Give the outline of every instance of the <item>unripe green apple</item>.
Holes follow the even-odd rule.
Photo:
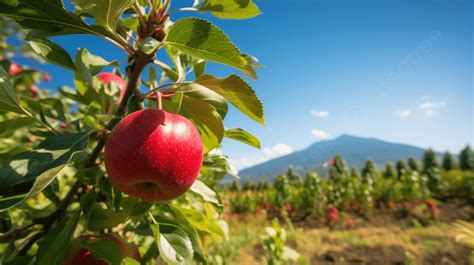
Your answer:
[[[112,131],[105,146],[105,165],[111,182],[121,191],[132,196],[148,201],[167,201],[177,198],[188,190],[196,179],[201,167],[203,159],[203,144],[197,128],[187,119],[179,115],[156,109],[148,109],[134,112],[123,119]]]
[[[107,234],[98,236],[88,235],[79,237],[73,244],[69,250],[61,264],[62,265],[108,265],[107,261],[95,259],[92,255],[90,251],[85,248],[83,248],[78,244],[79,240],[86,240],[91,241],[103,238],[107,238],[113,240],[119,249],[122,257],[130,257],[138,261],[141,259],[140,254],[136,245],[126,242],[116,234]]]

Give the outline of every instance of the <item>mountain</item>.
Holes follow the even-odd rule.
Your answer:
[[[287,171],[289,165],[292,165],[295,169],[301,173],[312,171],[317,171],[324,176],[327,171],[321,165],[338,154],[342,156],[346,161],[349,167],[355,165],[360,169],[369,157],[381,168],[388,161],[396,162],[401,159],[406,159],[411,156],[415,157],[416,159],[421,160],[425,150],[421,148],[404,144],[393,143],[373,138],[366,138],[348,135],[343,135],[335,139],[322,141],[313,144],[307,148],[254,166],[240,171],[239,174],[243,180],[248,179],[258,180],[265,178],[272,178],[278,174]]]

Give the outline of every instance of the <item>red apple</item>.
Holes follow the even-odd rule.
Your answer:
[[[17,74],[21,72],[22,70],[21,66],[20,66],[17,64],[13,62],[11,62],[9,70],[9,74],[12,76]]]
[[[124,79],[119,76],[109,72],[105,72],[97,75],[98,78],[102,81],[104,85],[106,85],[110,83],[114,83],[119,87],[120,91],[120,100],[121,100],[125,92],[127,84],[126,83]]]
[[[43,78],[44,81],[46,82],[50,82],[52,79],[51,75],[48,74],[50,73],[44,73]]]
[[[38,87],[35,85],[31,85],[30,88],[31,97],[34,98],[38,98]]]
[[[61,264],[62,265],[109,265],[106,261],[102,260],[98,260],[94,258],[89,250],[85,248],[81,248],[78,241],[73,242],[73,243]],[[130,257],[138,261],[141,259],[138,249],[134,244],[128,243],[115,234],[107,234],[103,235],[97,236],[90,235],[82,236],[77,239],[93,241],[102,238],[108,238],[114,241],[119,249],[122,257]]]
[[[121,191],[132,196],[148,201],[167,201],[177,198],[188,190],[194,182],[200,170],[203,159],[203,144],[199,133],[195,126],[187,119],[179,115],[156,109],[148,109],[134,112],[123,119],[112,131],[105,146],[105,165],[111,182]]]

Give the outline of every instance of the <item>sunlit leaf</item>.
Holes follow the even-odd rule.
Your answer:
[[[161,43],[155,39],[150,37],[146,37],[141,43],[141,50],[147,54],[151,54],[157,50]]]
[[[195,18],[184,18],[176,22],[170,29],[164,41],[164,44],[183,53],[205,60],[211,61],[231,66],[242,71],[251,78],[256,78],[256,73],[247,60],[229,39],[224,32],[206,20]]]
[[[25,114],[25,110],[21,107],[19,101],[15,88],[14,88],[9,76],[5,69],[0,65],[0,111],[9,111],[18,113]]]
[[[225,78],[217,78],[211,75],[201,75],[195,82],[212,90],[223,97],[234,105],[238,109],[249,117],[262,124],[265,125],[264,118],[263,107],[261,102],[254,91],[249,84],[236,75],[231,75]]]
[[[99,1],[93,0],[71,0],[75,5],[76,9],[79,13],[83,12],[93,16],[97,24],[102,26],[112,32],[116,31],[117,24],[122,14],[126,9],[130,7],[134,0],[103,0]]]
[[[204,151],[206,152],[211,150],[219,146],[224,134],[224,128],[221,116],[213,106],[201,100],[186,96],[184,96],[182,101],[182,105],[180,110],[180,114],[186,117],[192,121],[197,128],[200,133],[204,146]]]
[[[219,200],[218,200],[216,192],[215,192],[204,184],[204,183],[199,180],[196,180],[191,187],[190,190],[195,193],[201,196],[204,200],[215,204],[219,204]]]
[[[244,130],[239,128],[235,128],[233,129],[229,129],[225,131],[224,136],[231,139],[236,140],[254,147],[260,149],[260,142],[258,138]]]
[[[205,0],[200,2],[196,7],[200,11],[209,11],[215,16],[219,18],[226,19],[245,19],[254,17],[261,14],[261,13],[257,5],[250,0]]]
[[[49,40],[45,39],[35,39],[27,41],[34,51],[47,61],[51,63],[73,71],[76,69],[74,64],[71,58],[67,52],[63,48],[57,44]]]
[[[160,256],[167,264],[177,265],[186,264],[190,264],[193,259],[194,252],[191,241],[189,237],[183,230],[176,226],[171,224],[161,223],[157,223],[156,221],[149,226],[153,234],[156,243],[159,250]]]
[[[89,133],[80,133],[82,134],[61,135],[49,137],[44,141],[34,150],[22,153],[16,156],[7,164],[0,169],[0,212],[8,209],[18,204],[24,200],[38,193],[51,183],[60,172],[70,163],[73,156],[86,148],[89,137]]]

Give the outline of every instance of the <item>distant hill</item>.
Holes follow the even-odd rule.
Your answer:
[[[369,157],[381,168],[386,162],[391,161],[395,162],[401,159],[406,159],[411,156],[415,157],[416,159],[421,160],[425,150],[421,148],[404,144],[393,143],[373,138],[366,138],[347,135],[343,135],[335,139],[322,141],[313,144],[307,148],[254,166],[240,171],[239,174],[243,180],[247,179],[258,180],[265,178],[272,178],[279,173],[286,172],[289,165],[292,165],[295,169],[301,173],[312,171],[317,171],[324,176],[327,171],[321,165],[339,153],[347,162],[349,166],[355,165],[360,169]]]

